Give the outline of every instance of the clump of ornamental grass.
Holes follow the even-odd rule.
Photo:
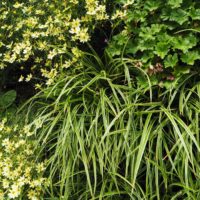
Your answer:
[[[36,141],[28,125],[23,128],[17,125],[11,125],[5,117],[4,119],[0,121],[0,199],[22,199],[39,200],[43,195],[43,188],[47,181],[44,177],[45,163],[36,161],[35,150],[35,145]]]
[[[82,65],[68,70],[67,77],[65,74],[53,85],[41,91],[31,101],[29,111],[35,109],[36,116],[30,125],[34,127],[34,133],[37,137],[37,144],[41,146],[39,157],[46,156],[48,176],[50,181],[50,186],[46,191],[51,198],[79,199],[146,199],[155,198],[159,199],[172,198],[187,198],[194,199],[198,197],[200,184],[199,179],[200,166],[198,160],[200,150],[199,143],[199,103],[200,93],[198,79],[198,75],[194,74],[181,82],[178,87],[165,90],[159,87],[152,87],[147,74],[138,67],[135,60],[124,58],[113,59],[106,55],[102,60],[93,51],[91,55],[87,53],[81,59]],[[136,80],[138,74],[145,77],[149,87],[138,86]],[[40,126],[37,126],[39,120]]]

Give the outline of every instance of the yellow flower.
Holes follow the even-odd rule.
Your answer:
[[[8,197],[11,199],[13,199],[19,196],[21,192],[21,190],[19,186],[20,185],[14,184],[10,187],[12,188],[9,190]]]
[[[17,183],[21,188],[24,184],[25,186],[26,180],[27,179],[23,176],[21,176],[17,181]]]
[[[70,3],[73,3],[74,5],[78,4],[78,0],[70,0]]]
[[[43,123],[41,119],[42,118],[38,118],[34,120],[34,124],[36,129],[41,128],[43,124]]]
[[[25,125],[23,129],[24,133],[26,134],[30,132],[31,126],[29,125]]]
[[[128,6],[133,4],[135,0],[127,0],[127,2],[122,6],[125,8]]]
[[[10,188],[9,187],[9,181],[7,179],[3,179],[2,184],[4,189]]]
[[[81,49],[80,51],[77,47],[73,47],[72,50],[73,55],[78,58],[81,57],[82,54]]]
[[[74,19],[71,23],[71,28],[69,32],[72,34],[78,34],[80,31],[80,20],[78,19]]]
[[[31,167],[26,167],[25,171],[25,175],[28,179],[30,177],[31,173]]]
[[[14,142],[8,142],[6,146],[5,144],[5,151],[8,153],[10,153],[14,151],[15,149]]]
[[[21,139],[18,141],[19,145],[25,145],[26,141],[23,139]]]
[[[32,190],[31,189],[28,193],[28,198],[31,200],[38,200],[40,199],[36,196],[38,195],[36,191]]]
[[[80,31],[80,27],[79,26],[77,27],[72,27],[69,32],[72,34],[78,34]]]
[[[71,66],[72,65],[72,61],[70,60],[66,61],[65,62],[62,66],[62,68],[67,68]]]
[[[32,74],[30,74],[26,77],[25,81],[28,82],[32,79]]]
[[[4,166],[3,168],[2,175],[7,178],[11,178],[11,171],[9,166]]]
[[[3,130],[5,126],[4,127],[4,123],[0,122],[0,131],[2,131]]]
[[[77,36],[81,43],[82,42],[83,43],[89,41],[89,39],[88,28],[84,28],[84,30],[83,28]]]
[[[10,144],[9,138],[7,138],[2,141],[2,146],[6,146]]]
[[[23,7],[23,3],[16,2],[13,6],[14,8],[19,9],[17,8],[22,8]]]
[[[42,85],[37,83],[36,85],[35,83],[35,89],[39,89],[39,91],[42,87]]]
[[[30,187],[33,188],[38,187],[39,186],[40,188],[43,182],[43,179],[38,179],[36,180],[32,180],[30,183]]]
[[[54,48],[53,50],[49,52],[48,57],[48,59],[52,60],[57,54],[56,50]]]
[[[45,170],[45,166],[44,163],[39,163],[38,165],[37,163],[36,169],[38,173],[40,173],[44,171]]]
[[[127,12],[125,9],[125,11],[117,10],[115,14],[113,15],[111,19],[114,20],[120,18],[120,19],[126,16]]]

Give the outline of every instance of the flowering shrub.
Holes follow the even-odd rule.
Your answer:
[[[33,77],[38,78],[38,72],[41,72],[43,77],[47,78],[47,85],[51,84],[57,76],[59,71],[68,67],[77,62],[78,46],[79,43],[89,42],[91,33],[94,29],[99,21],[108,19],[108,15],[106,13],[105,1],[95,0],[82,0],[54,1],[46,0],[42,2],[37,0],[24,0],[13,2],[2,0],[0,3],[0,23],[1,27],[0,34],[0,68],[3,69],[12,64],[17,64],[21,66],[21,70],[27,68],[27,62],[31,62],[31,72],[26,75],[26,77],[21,76],[18,81],[30,81]],[[69,54],[75,55],[73,59],[69,59]]]
[[[42,195],[42,187],[46,184],[46,180],[43,176],[44,170],[45,170],[45,166],[44,162],[40,162],[36,163],[34,153],[35,153],[34,149],[35,141],[31,139],[32,135],[29,126],[25,126],[22,131],[18,126],[9,126],[7,120],[3,119],[0,123],[0,199],[19,199],[19,197],[28,197],[25,199],[35,200],[39,199]]]
[[[186,0],[118,0],[115,1],[117,9],[113,17],[114,20],[117,16],[116,24],[120,24],[118,34],[113,37],[108,50],[112,56],[117,56],[123,53],[124,56],[130,56],[140,62],[136,62],[136,66],[140,67],[148,73],[151,79],[154,84],[166,85],[175,81],[184,74],[187,74],[199,68],[200,53],[199,49],[200,17],[200,5],[198,1]],[[144,85],[146,81],[144,82],[140,82]]]

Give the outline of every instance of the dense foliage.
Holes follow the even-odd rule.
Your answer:
[[[193,75],[170,91],[160,90],[153,88],[138,87],[131,76],[134,66],[131,59],[112,59],[106,56],[104,63],[98,56],[85,55],[82,61],[82,68],[70,70],[67,77],[60,77],[59,81],[46,89],[33,98],[30,110],[38,110],[36,117],[42,124],[41,128],[33,130],[42,146],[41,147],[41,156],[46,155],[48,162],[47,166],[51,183],[49,192],[53,198],[63,196],[65,200],[88,199],[149,199],[154,198],[159,199],[184,198],[195,199],[199,196],[200,184],[199,180],[200,164],[198,159],[200,150],[199,142],[200,86],[197,75]]]
[[[129,1],[123,0],[118,0],[118,13],[123,12],[121,20],[120,22],[118,18],[119,33],[113,37],[109,47],[109,51],[113,56],[117,56],[121,54],[124,56],[130,56],[138,61],[136,65],[146,70],[151,78],[153,83],[168,86],[168,82],[171,82],[177,79],[181,76],[186,73],[188,74],[194,71],[199,71],[199,64],[200,54],[199,47],[200,43],[199,39],[200,29],[200,4],[198,1],[188,0],[130,0]],[[145,83],[140,78],[141,84]]]

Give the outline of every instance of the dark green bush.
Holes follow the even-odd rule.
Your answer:
[[[118,56],[122,54],[125,56],[130,56],[139,61],[136,65],[146,70],[154,84],[158,84],[167,86],[168,82],[173,82],[179,79],[184,74],[188,74],[198,70],[199,66],[200,54],[199,46],[200,42],[199,38],[200,30],[200,2],[191,0],[137,0],[133,1],[117,0],[116,5],[117,10],[115,15],[121,16],[121,20],[116,20],[115,30],[120,34],[114,35],[108,49],[112,56]],[[119,12],[118,9],[123,10],[123,12]],[[137,79],[141,80],[140,77]]]

